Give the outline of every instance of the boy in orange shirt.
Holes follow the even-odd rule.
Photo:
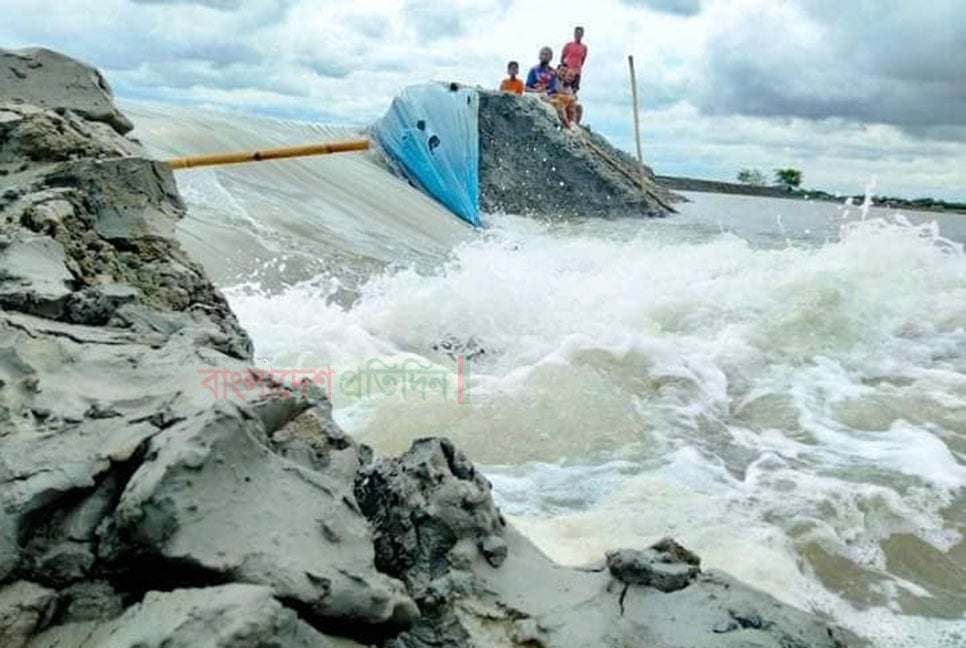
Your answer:
[[[516,77],[519,71],[519,64],[515,61],[509,61],[507,68],[508,77],[501,82],[499,90],[502,92],[518,95],[524,94],[524,83]]]

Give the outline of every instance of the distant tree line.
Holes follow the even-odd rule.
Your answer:
[[[811,199],[828,200],[841,200],[842,196],[818,190],[805,190],[800,188],[803,177],[802,171],[792,168],[782,168],[774,170],[772,186],[781,188],[800,197]],[[946,210],[966,213],[966,203],[940,200],[932,198],[905,199],[896,197],[872,196],[871,201],[875,206],[904,207],[933,210]],[[763,187],[769,186],[766,175],[761,170],[753,168],[742,168],[737,174],[737,181],[742,184],[750,186]],[[864,196],[852,196],[853,201],[858,202],[864,201]]]
[[[775,169],[774,174],[775,184],[784,188],[790,191],[799,188],[802,181],[803,175],[800,170],[792,168],[785,168],[783,169]],[[744,168],[737,173],[737,180],[739,183],[753,186],[766,186],[766,176],[760,169]]]
[[[754,186],[764,186],[766,183],[765,176],[760,170],[756,169],[744,168],[739,171],[737,175],[737,179],[739,183]]]

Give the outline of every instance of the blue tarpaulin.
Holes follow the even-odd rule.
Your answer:
[[[441,203],[460,218],[475,226],[479,226],[479,149],[478,116],[479,98],[474,89],[434,83],[406,88],[393,102],[388,112],[374,126],[376,139],[401,172],[409,181]]]

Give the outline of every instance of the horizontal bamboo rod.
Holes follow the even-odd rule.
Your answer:
[[[182,169],[216,165],[222,165],[297,157],[367,150],[371,147],[369,141],[364,139],[338,142],[324,143],[251,151],[212,154],[183,157],[170,160],[168,164],[174,169]]]

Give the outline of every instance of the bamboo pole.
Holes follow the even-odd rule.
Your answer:
[[[633,183],[636,183],[645,194],[660,205],[672,213],[677,213],[676,209],[649,190],[647,184],[643,166],[638,167],[639,175],[636,177],[632,174],[622,165],[610,155],[595,144],[588,138],[585,143],[589,144],[591,149],[597,153],[599,157],[609,164],[614,169],[626,177]]]
[[[363,139],[338,142],[324,143],[251,151],[211,154],[172,159],[167,163],[174,169],[183,169],[207,166],[232,164],[317,155],[366,150],[370,148],[370,141]]]
[[[639,111],[639,105],[637,87],[637,83],[633,55],[628,55],[628,59],[633,107],[633,118],[635,137],[637,156],[643,172],[643,161],[641,139],[640,134]]]

